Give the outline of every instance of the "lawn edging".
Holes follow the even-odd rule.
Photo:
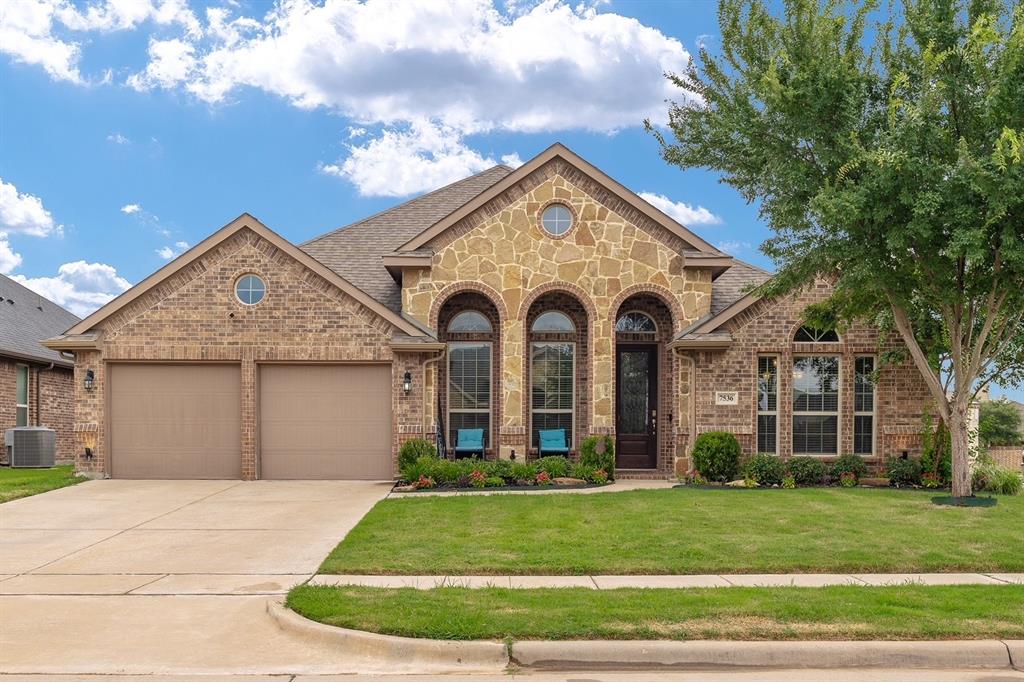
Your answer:
[[[402,667],[418,672],[492,672],[504,670],[509,664],[509,649],[504,643],[493,641],[460,641],[417,639],[378,634],[328,625],[311,620],[286,607],[280,600],[267,600],[267,612],[281,629],[308,640],[341,647],[353,655],[377,659],[387,662],[389,671]]]
[[[1024,652],[1024,640],[878,641],[726,641],[706,640],[672,641],[608,640],[525,641],[508,643],[476,640],[464,641],[424,639],[384,635],[328,625],[311,620],[286,607],[280,600],[268,600],[267,611],[281,629],[308,640],[341,647],[354,654],[378,659],[392,670],[402,667],[422,672],[494,672],[511,667],[540,669],[677,668],[721,669],[757,667],[822,668],[910,668],[1009,669],[1024,662],[1017,660]]]

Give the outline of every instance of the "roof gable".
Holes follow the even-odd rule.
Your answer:
[[[73,365],[72,361],[63,357],[57,352],[41,345],[41,341],[62,333],[79,321],[78,317],[7,276],[0,275],[0,354],[27,360],[35,360],[69,367]]]
[[[176,259],[154,273],[68,330],[67,335],[80,335],[90,331],[99,324],[167,279],[196,261],[215,247],[243,229],[250,230],[334,285],[402,332],[414,337],[423,336],[425,331],[372,297],[298,247],[271,230],[250,214],[244,213]]]
[[[559,160],[569,165],[653,222],[679,238],[697,252],[728,258],[703,239],[580,157],[560,143],[556,143],[504,177],[397,248],[398,252],[414,251],[425,246],[444,232],[482,208],[488,203],[552,161]]]

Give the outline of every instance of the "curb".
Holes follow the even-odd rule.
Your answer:
[[[975,640],[971,641],[773,641],[769,642],[735,641],[537,641],[514,643],[511,648],[513,662],[527,668],[619,668],[626,667],[719,668],[766,667],[789,668],[909,668],[1006,669],[1012,666],[1007,643],[997,640]],[[1020,642],[1017,651],[1024,656],[1024,642]]]
[[[394,671],[400,668],[423,672],[502,672],[511,665],[521,669],[652,669],[657,668],[700,669],[787,668],[1004,669],[1024,666],[1024,640],[884,641],[724,641],[704,640],[682,641],[523,641],[508,645],[493,641],[460,641],[397,637],[332,626],[312,621],[285,607],[281,601],[267,600],[267,612],[281,629],[315,642],[341,648],[352,655],[373,659]]]
[[[409,638],[377,634],[327,625],[310,620],[287,608],[280,601],[267,600],[267,612],[282,630],[298,635],[307,640],[338,647],[353,655],[376,659],[387,664],[393,670],[392,662],[416,672],[501,672],[509,665],[508,649],[504,643],[488,641],[453,641]]]

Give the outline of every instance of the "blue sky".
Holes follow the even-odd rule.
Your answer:
[[[88,312],[246,210],[295,243],[302,241],[499,162],[517,163],[559,140],[723,249],[767,269],[772,268],[756,247],[770,234],[755,210],[713,174],[669,167],[659,158],[656,141],[642,130],[643,117],[664,120],[667,100],[681,97],[660,74],[681,68],[701,41],[714,50],[717,34],[715,2],[634,0],[568,5],[557,2],[467,0],[448,6],[432,0],[354,3],[341,0],[238,1],[130,0],[74,3],[69,0],[8,0],[0,10],[0,268],[79,314]]]

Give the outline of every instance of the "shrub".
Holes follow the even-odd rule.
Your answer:
[[[791,474],[787,474],[787,475],[783,477],[781,487],[785,489],[796,489],[796,483],[794,478]]]
[[[597,469],[593,475],[592,482],[603,485],[609,481],[609,474],[603,469]]]
[[[569,476],[579,479],[589,482],[593,480],[596,470],[594,467],[580,462],[573,464],[570,468]]]
[[[580,445],[579,463],[589,466],[596,470],[604,470],[609,479],[614,479],[615,461],[614,439],[609,436],[591,436],[584,439]],[[597,447],[600,442],[604,442],[604,453],[597,453]]]
[[[992,463],[985,463],[975,467],[972,476],[972,485],[975,490],[991,492],[1007,495],[1020,495],[1024,486],[1024,479],[1019,472],[1001,467]]]
[[[695,441],[692,455],[695,468],[705,478],[712,481],[728,481],[734,479],[739,467],[740,447],[738,441],[731,433],[719,431],[702,433]]]
[[[922,484],[922,468],[919,460],[912,458],[890,458],[887,464],[887,473],[891,486],[898,487],[903,487],[916,486]]]
[[[424,439],[414,438],[403,443],[400,449],[398,459],[399,469],[404,472],[406,466],[413,464],[421,457],[436,457],[437,453],[436,446],[432,443]]]
[[[756,454],[745,463],[743,471],[745,477],[754,479],[760,484],[766,486],[781,485],[785,470],[785,465],[777,456],[769,454]]]
[[[839,476],[839,483],[841,487],[848,488],[856,486],[858,480],[855,474],[850,471],[844,471]]]
[[[531,484],[534,482],[537,475],[537,468],[532,464],[524,462],[512,462],[509,471],[509,477],[513,482],[525,481]]]
[[[436,457],[428,456],[418,457],[414,462],[404,464],[401,468],[401,475],[404,480],[411,483],[419,480],[422,478],[433,478],[435,470],[434,464],[438,461]]]
[[[538,471],[547,473],[550,479],[567,476],[570,468],[570,462],[566,457],[560,456],[549,456],[538,459],[534,463]]]
[[[843,474],[852,474],[853,478],[854,484],[866,473],[866,466],[863,460],[860,456],[853,454],[847,454],[839,457],[832,466],[832,477],[841,481]]]
[[[485,487],[503,487],[506,483],[504,479],[498,476],[490,476],[485,479]]]
[[[827,473],[827,467],[822,461],[814,457],[802,456],[792,458],[788,462],[788,470],[794,479],[797,486],[819,486],[824,484]]]

